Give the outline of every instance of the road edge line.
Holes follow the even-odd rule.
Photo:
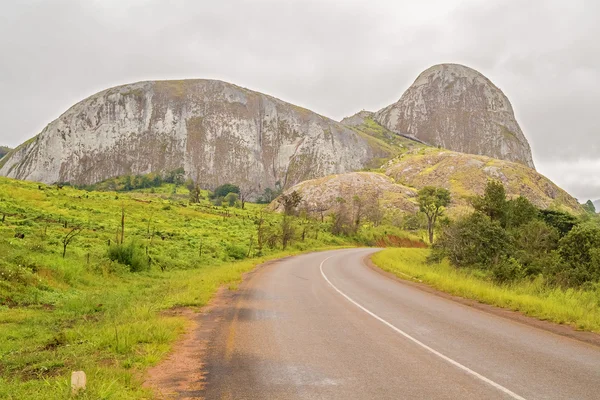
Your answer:
[[[336,255],[333,255],[326,258],[320,263],[319,267],[321,275],[332,288],[347,300],[366,313],[406,338],[433,354],[441,358],[445,361],[488,384],[516,400],[526,400],[525,398],[515,393],[503,386],[469,368],[432,348],[403,331],[384,319],[372,312],[355,301],[339,289],[328,279],[323,270],[324,263]]]

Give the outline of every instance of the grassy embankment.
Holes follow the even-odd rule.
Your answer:
[[[472,299],[488,304],[521,312],[529,316],[562,324],[569,324],[578,329],[600,333],[600,284],[591,290],[551,288],[540,279],[531,281],[521,281],[510,284],[500,285],[493,282],[480,271],[452,268],[445,259],[441,264],[426,264],[429,249],[386,249],[374,255],[372,261],[379,267],[404,279],[408,276],[422,281],[437,289],[460,297]]]
[[[151,394],[140,386],[144,370],[164,357],[187,324],[185,319],[163,313],[169,308],[181,306],[204,306],[221,285],[235,286],[243,273],[266,260],[315,249],[349,245],[351,241],[328,234],[326,225],[312,222],[308,227],[305,241],[298,238],[284,251],[279,244],[258,250],[256,220],[264,206],[247,203],[247,209],[213,207],[206,199],[196,206],[188,204],[188,194],[181,188],[173,195],[173,185],[131,193],[87,192],[67,187],[60,189],[43,185],[0,178],[0,399],[64,399],[70,395],[70,371],[84,370],[88,377],[88,389],[82,398],[97,399],[123,399],[150,398]],[[144,265],[149,255],[152,264],[139,272],[109,259],[108,248],[120,239],[121,211],[125,213],[124,244],[131,244]],[[267,235],[279,226],[280,216],[263,212]],[[63,259],[63,240],[74,227],[82,229],[69,245]],[[302,221],[298,221],[298,230],[303,229]]]

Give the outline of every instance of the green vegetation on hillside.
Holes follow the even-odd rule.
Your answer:
[[[7,154],[12,150],[11,148],[4,146],[0,146],[0,158],[4,157]]]
[[[384,158],[377,158],[371,161],[367,169],[379,168],[383,164],[389,160],[409,150],[424,147],[421,143],[408,139],[388,130],[375,121],[370,117],[366,117],[361,125],[353,126],[347,126],[366,139],[373,148],[378,149],[383,153],[388,155]]]
[[[547,210],[540,210],[523,197],[508,200],[503,184],[498,181],[489,181],[484,195],[473,199],[474,212],[447,223],[442,229],[434,249],[434,258],[439,259],[447,257],[451,264],[459,268],[474,268],[489,274],[491,278],[500,283],[542,277],[549,285],[565,287],[580,287],[584,285],[598,285],[600,281],[600,221],[590,214],[587,218],[578,219],[571,215],[557,211]]]
[[[502,182],[489,180],[483,195],[471,199],[474,211],[454,219],[445,218],[438,228],[437,239],[432,251],[400,250],[387,250],[373,257],[374,262],[383,269],[405,277],[409,275],[450,293],[494,305],[520,311],[532,316],[560,323],[573,324],[576,328],[600,332],[600,216],[588,214],[578,217],[556,210],[540,210],[524,197],[508,199]],[[420,203],[435,205],[434,188],[427,188],[420,191]]]
[[[330,223],[290,214],[283,225],[283,216],[269,212],[262,205],[247,204],[245,209],[212,205],[204,192],[200,203],[189,203],[190,195],[184,185],[175,191],[175,183],[123,193],[87,191],[0,178],[0,339],[0,399],[62,399],[68,397],[70,372],[82,369],[88,374],[87,398],[103,399],[149,398],[150,394],[141,388],[141,376],[145,368],[156,363],[166,355],[172,343],[187,325],[185,320],[164,312],[172,307],[205,305],[221,284],[235,285],[244,273],[265,260],[314,249],[352,245],[357,240],[376,242],[386,237],[384,231],[374,231],[355,238],[337,237],[331,234]],[[281,240],[285,229],[285,251]]]
[[[511,198],[523,196],[540,208],[548,208],[580,215],[582,209],[577,200],[535,170],[521,164],[512,162],[499,160],[483,156],[461,153],[424,146],[405,152],[382,167],[387,175],[404,185],[418,189],[428,186],[442,187],[450,191],[452,195],[452,203],[449,210],[451,214],[457,215],[470,209],[470,203],[473,196],[482,195],[489,179],[501,180],[505,185],[506,191]]]

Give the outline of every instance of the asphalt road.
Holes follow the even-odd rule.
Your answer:
[[[209,347],[206,361],[207,385],[202,395],[209,399],[600,399],[600,348],[468,307],[387,278],[364,265],[363,259],[375,250],[351,249],[309,254],[289,259],[263,268],[242,285],[236,301],[227,311]]]

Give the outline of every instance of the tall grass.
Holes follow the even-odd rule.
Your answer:
[[[84,370],[88,377],[88,391],[80,398],[99,399],[130,399],[151,398],[152,394],[142,388],[141,381],[145,369],[163,359],[188,322],[184,318],[165,315],[164,310],[179,306],[200,307],[206,304],[221,285],[236,286],[244,273],[265,260],[330,246],[349,245],[349,240],[328,234],[325,225],[319,227],[319,239],[297,240],[283,253],[280,246],[257,248],[256,217],[262,212],[266,225],[277,227],[281,217],[273,213],[263,213],[265,205],[247,204],[245,209],[215,207],[206,200],[198,204],[188,204],[188,192],[182,187],[175,193],[167,187],[129,193],[87,192],[68,187],[61,189],[29,182],[0,178],[0,219],[5,215],[4,221],[0,223],[0,399],[63,399],[69,397],[71,370]],[[62,258],[62,239],[74,227],[82,227],[82,233],[70,243],[66,257]],[[125,208],[124,244],[120,246],[121,211]]]
[[[586,289],[563,289],[547,285],[542,277],[529,281],[524,281],[501,285],[495,283],[477,271],[463,270],[454,268],[445,261],[439,264],[426,264],[429,249],[386,249],[374,255],[372,259],[377,266],[402,278],[410,277],[420,280],[442,291],[465,298],[472,299],[488,304],[521,312],[527,315],[561,324],[571,325],[578,329],[600,333],[600,285]]]

